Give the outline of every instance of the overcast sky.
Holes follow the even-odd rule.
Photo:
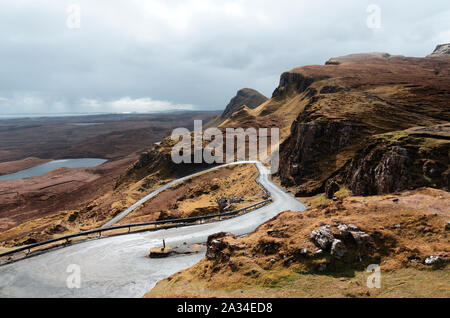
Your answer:
[[[269,97],[277,84],[281,73],[295,67],[311,64],[323,64],[328,58],[353,53],[378,51],[411,56],[424,56],[430,53],[438,43],[450,42],[450,6],[448,0],[436,1],[375,1],[353,0],[344,1],[256,0],[117,0],[113,1],[99,0],[47,0],[0,0],[0,114],[27,113],[158,111],[176,109],[223,109],[238,89],[245,87],[255,88]],[[376,4],[380,10],[378,26],[377,12],[369,4]]]

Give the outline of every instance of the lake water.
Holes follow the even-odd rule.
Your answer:
[[[58,168],[63,168],[61,167],[70,168],[83,168],[94,167],[102,164],[108,161],[104,159],[90,158],[82,158],[80,159],[71,159],[57,160],[51,161],[47,163],[39,165],[23,170],[10,174],[0,176],[0,180],[8,181],[39,176],[49,172]]]

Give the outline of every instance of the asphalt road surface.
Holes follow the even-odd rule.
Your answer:
[[[194,254],[176,256],[160,259],[150,259],[146,257],[151,247],[160,246],[163,238],[168,246],[189,246],[200,243],[205,243],[209,235],[222,231],[240,235],[252,232],[260,225],[285,210],[304,211],[306,207],[270,180],[267,169],[260,162],[254,162],[260,172],[258,181],[265,187],[272,197],[273,203],[243,215],[222,221],[177,228],[119,236],[88,241],[61,248],[0,267],[0,297],[140,297],[153,288],[158,281],[179,271],[192,266],[204,257],[204,250]],[[149,195],[141,200],[141,204],[166,188],[191,176],[174,181]],[[74,278],[79,272],[80,284],[76,289],[78,280]],[[125,211],[112,224],[126,215]],[[217,169],[223,166],[212,168]]]

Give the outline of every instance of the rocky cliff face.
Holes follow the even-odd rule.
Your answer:
[[[326,76],[322,76],[313,74],[304,74],[292,72],[286,72],[281,75],[280,80],[279,86],[275,89],[272,95],[272,98],[282,97],[286,95],[290,90],[292,90],[297,93],[302,93],[316,81],[319,81],[327,78]]]
[[[432,57],[416,58],[390,55],[386,53],[356,54],[331,59],[324,65],[311,65],[294,69],[281,75],[279,86],[274,91],[271,99],[266,102],[266,98],[254,90],[244,88],[232,99],[222,115],[213,122],[222,129],[229,127],[279,127],[281,137],[279,174],[282,184],[295,187],[297,196],[311,195],[325,191],[330,197],[339,186],[346,185],[357,194],[368,194],[385,193],[422,185],[448,187],[447,175],[440,167],[434,167],[442,158],[424,150],[430,148],[445,154],[445,146],[439,144],[446,138],[440,137],[427,138],[426,146],[404,132],[414,126],[430,127],[450,123],[450,58],[445,45],[438,47]],[[171,145],[162,143],[159,148],[142,155],[141,159],[129,170],[119,183],[127,179],[138,179],[155,170],[178,177],[203,167],[200,165],[174,165],[169,157]],[[382,138],[375,137],[392,132],[410,136],[403,142],[386,137]],[[426,173],[418,174],[418,170],[429,171],[440,176],[429,177]],[[436,141],[440,147],[435,148]],[[262,107],[254,108],[263,103]]]
[[[322,121],[302,122],[297,121],[293,123],[291,136],[280,146],[281,162],[280,175],[283,181],[287,185],[299,185],[298,193],[306,195],[311,195],[323,190],[323,172],[330,176],[339,168],[336,164],[326,165],[330,162],[325,158],[332,158],[335,154],[356,141],[366,128],[350,121]],[[319,159],[325,159],[324,163]],[[318,183],[313,181],[318,179]],[[340,164],[341,167],[345,161]]]
[[[449,190],[449,170],[450,164],[449,160],[450,148],[450,124],[424,128],[420,127],[404,131],[375,136],[367,139],[367,145],[359,152],[354,157],[345,173],[346,184],[353,193],[359,195],[369,195],[389,193],[426,186]]]
[[[377,139],[376,146],[372,136],[395,131],[399,132],[415,126],[431,126],[448,123],[450,119],[450,55],[435,55],[431,58],[413,58],[378,53],[374,54],[358,54],[332,59],[323,66],[307,66],[282,74],[279,87],[274,91],[273,100],[287,95],[300,94],[307,104],[292,124],[290,135],[280,147],[280,177],[283,184],[296,187],[298,196],[309,195],[324,191],[326,184],[335,179],[347,184],[355,193],[362,194],[386,193],[421,185],[432,185],[444,188],[446,175],[440,168],[439,182],[435,177],[432,181],[410,174],[430,158],[435,163],[442,159],[433,159],[431,154],[424,150],[428,145],[418,145],[418,140],[409,139],[403,143],[397,143],[384,139]],[[431,146],[437,140],[443,141],[442,137],[433,138],[427,140]],[[440,145],[438,152],[445,152],[446,146]],[[349,176],[344,173],[350,169]],[[445,49],[439,48],[439,53]]]
[[[438,56],[443,55],[450,55],[450,43],[445,43],[447,44],[442,44],[437,46],[435,50],[434,50],[432,54],[428,55],[428,57]]]
[[[245,88],[238,91],[235,97],[232,98],[222,114],[221,117],[223,119],[229,118],[233,113],[239,109],[244,105],[251,109],[255,108],[263,103],[268,99],[266,97],[257,91],[249,88]]]

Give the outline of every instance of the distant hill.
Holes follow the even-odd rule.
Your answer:
[[[424,58],[395,56],[385,53],[354,54],[330,59],[323,65],[310,65],[296,68],[281,75],[279,85],[274,91],[271,98],[267,99],[256,91],[248,89],[240,90],[227,106],[223,114],[214,119],[213,124],[223,130],[228,127],[280,128],[280,164],[279,177],[282,184],[290,188],[299,196],[307,196],[325,192],[332,196],[332,188],[344,187],[359,195],[370,195],[395,192],[410,188],[429,187],[448,189],[450,172],[448,168],[450,108],[450,55],[446,53],[445,45],[440,45],[436,51],[441,53]],[[161,146],[142,159],[129,172],[135,181],[150,171],[158,170],[182,175],[191,169],[202,169],[201,165],[167,167],[169,159],[161,154],[170,152],[171,144],[166,147]]]
[[[445,43],[447,44],[442,44],[437,46],[433,52],[433,53],[427,56],[428,57],[438,56],[443,55],[450,55],[450,43]]]
[[[257,91],[253,89],[249,88],[243,88],[237,92],[236,96],[233,97],[230,101],[221,115],[216,117],[210,122],[205,127],[213,127],[218,126],[233,115],[233,114],[244,106],[250,109],[254,109],[269,99]]]
[[[253,109],[265,102],[268,98],[263,95],[257,91],[253,89],[247,88],[243,88],[237,92],[236,96],[232,98],[222,114],[221,117],[223,119],[229,118],[232,114],[244,105],[251,109]]]
[[[327,191],[332,181],[349,188],[356,195],[370,195],[388,193],[425,186],[448,189],[449,183],[448,155],[450,148],[448,125],[450,121],[450,55],[442,53],[423,58],[395,56],[385,53],[355,54],[331,59],[324,65],[314,65],[297,68],[283,74],[279,86],[274,92],[272,100],[287,101],[295,96],[299,96],[303,108],[294,120],[287,138],[280,146],[280,176],[283,184],[294,186],[299,197]],[[421,134],[407,130],[416,126],[427,127],[417,130],[429,132]],[[444,51],[444,46],[438,46],[438,52]]]
[[[446,233],[449,228],[450,151],[450,44],[442,44],[429,56],[423,58],[396,56],[385,53],[354,54],[330,59],[323,65],[308,65],[283,73],[271,98],[253,110],[243,105],[218,126],[222,130],[228,127],[280,127],[281,133],[279,173],[272,178],[300,197],[309,208],[302,213],[285,211],[260,226],[251,234],[241,237],[221,232],[208,237],[206,256],[196,265],[159,282],[147,297],[273,297],[425,297],[439,297],[449,289],[439,283],[448,277],[448,241]],[[393,274],[394,279],[383,277],[383,289],[366,289],[357,281],[366,281],[368,264],[379,264],[383,271]],[[320,244],[327,236],[330,242]]]

